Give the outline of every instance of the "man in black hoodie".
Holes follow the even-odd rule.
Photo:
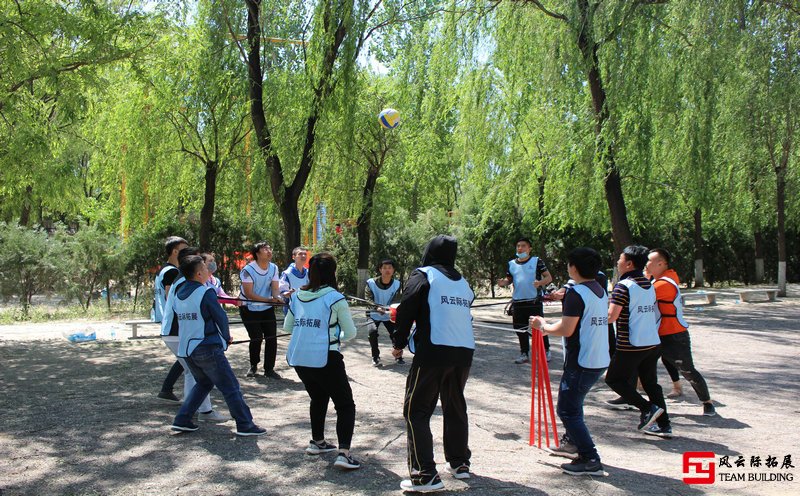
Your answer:
[[[457,479],[468,479],[470,475],[470,451],[468,447],[468,426],[467,409],[463,392],[468,378],[475,346],[470,309],[475,294],[454,266],[457,250],[456,238],[440,234],[430,241],[423,254],[422,265],[410,275],[397,312],[397,325],[393,354],[398,358],[407,344],[415,355],[408,375],[404,403],[404,417],[406,421],[409,463],[411,479],[400,482],[402,490],[424,492],[443,489],[434,459],[430,420],[439,399],[441,399],[444,425],[444,451],[449,470]]]

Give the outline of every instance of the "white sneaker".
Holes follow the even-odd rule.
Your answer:
[[[527,363],[529,362],[529,358],[527,354],[521,354],[518,358],[514,360],[515,365],[516,364],[522,364]]]
[[[211,412],[205,413],[198,413],[198,421],[221,422],[226,422],[232,420],[232,417],[226,414],[221,413],[217,411],[212,410]]]
[[[400,484],[401,490],[409,492],[431,492],[444,489],[444,485],[437,473],[429,480],[425,482],[418,478],[402,480]]]
[[[448,464],[447,467],[448,472],[452,474],[454,478],[462,480],[469,479],[470,477],[470,468],[467,464],[463,464],[458,467],[454,468]]]
[[[342,469],[351,470],[360,469],[361,465],[360,461],[349,455],[345,455],[344,453],[340,452],[337,457],[334,463],[334,467]]]

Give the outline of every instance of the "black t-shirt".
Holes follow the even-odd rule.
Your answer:
[[[161,283],[163,288],[165,288],[172,285],[175,280],[179,277],[180,273],[177,267],[173,265],[168,263],[167,265],[171,267],[170,269],[165,272]]]
[[[577,291],[571,287],[566,290],[563,302],[563,317],[583,317],[585,309],[585,303]],[[574,368],[579,367],[578,360],[580,349],[580,320],[575,330],[572,335],[565,339],[565,367]],[[596,280],[580,283],[592,291],[597,297],[602,297],[606,294],[606,290]]]

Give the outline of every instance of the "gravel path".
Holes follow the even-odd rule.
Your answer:
[[[358,411],[352,452],[364,462],[362,470],[344,474],[332,467],[333,456],[308,457],[303,452],[310,435],[307,395],[293,370],[279,357],[281,381],[243,378],[247,362],[246,345],[233,346],[228,354],[256,420],[269,434],[260,438],[236,438],[232,424],[203,424],[196,433],[174,435],[168,428],[177,408],[154,399],[172,358],[160,340],[127,340],[121,322],[73,322],[0,327],[0,386],[3,392],[0,414],[0,494],[211,494],[251,495],[400,494],[398,483],[407,474],[402,399],[407,365],[371,366],[366,327],[343,350]],[[448,491],[479,495],[744,494],[800,494],[799,482],[717,482],[709,487],[682,483],[682,458],[685,451],[712,451],[719,455],[746,456],[748,468],[717,469],[721,472],[800,475],[796,468],[749,468],[750,456],[776,456],[779,464],[790,454],[794,465],[800,465],[800,403],[798,399],[800,340],[800,301],[795,296],[775,303],[737,304],[723,296],[720,306],[689,310],[695,362],[708,381],[720,415],[703,418],[702,408],[687,383],[683,402],[667,402],[676,438],[669,440],[644,436],[635,431],[638,414],[605,409],[603,401],[615,396],[602,384],[587,397],[586,415],[609,477],[576,478],[561,474],[556,465],[564,461],[528,445],[530,397],[530,366],[514,365],[516,336],[496,330],[476,330],[478,347],[466,392],[470,417],[473,479],[463,483],[444,473],[440,411],[432,418],[437,458]],[[62,336],[78,330],[95,330],[100,340],[78,345],[70,343]],[[482,317],[507,320],[496,307],[475,312]],[[335,413],[331,405],[327,426],[329,435],[335,441]],[[380,334],[384,360],[390,361],[388,336]],[[557,370],[562,350],[555,344],[552,366]],[[215,409],[226,410],[219,396],[214,398]],[[670,380],[662,369],[661,384],[667,389]],[[552,384],[556,385],[561,371],[551,371]],[[234,338],[247,338],[242,328],[236,328]],[[285,337],[279,341],[279,355],[285,351]]]

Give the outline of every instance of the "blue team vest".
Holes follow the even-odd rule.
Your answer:
[[[308,284],[308,270],[304,270],[305,274],[303,277],[297,277],[294,273],[292,265],[290,265],[287,269],[283,271],[283,275],[285,279],[288,283],[290,288],[297,290],[304,286]]]
[[[176,291],[181,284],[186,281],[185,276],[181,275],[174,280],[167,295],[164,314],[161,323],[161,336],[167,336],[172,334],[172,327],[175,316],[175,312],[171,311],[172,305],[174,303]]]
[[[166,300],[167,296],[164,290],[163,283],[164,275],[171,269],[176,269],[176,267],[170,264],[168,264],[161,269],[155,279],[154,286],[154,301],[153,312],[151,316],[153,322],[162,322],[164,315],[164,311],[166,307]]]
[[[333,291],[311,301],[300,301],[298,293],[293,293],[290,299],[289,307],[294,317],[294,325],[286,356],[288,364],[293,367],[300,366],[316,368],[323,368],[327,363],[329,350],[331,345],[338,345],[340,330],[338,324],[331,326],[330,321],[333,305],[344,298],[343,294]],[[334,328],[335,339],[331,340],[330,328]]]
[[[475,295],[463,277],[457,281],[452,280],[433,267],[422,267],[417,269],[425,273],[430,287],[428,298],[428,302],[430,309],[431,331],[431,343],[438,345],[475,349],[475,345],[470,307]],[[409,343],[414,343],[412,338]]]
[[[532,286],[536,280],[536,274],[538,263],[538,257],[530,257],[528,261],[523,264],[519,264],[512,260],[508,263],[509,271],[513,279],[513,285],[512,300],[518,301],[531,300],[536,299],[539,294],[539,289]]]
[[[580,348],[578,356],[578,363],[581,367],[594,369],[607,368],[610,362],[608,336],[608,298],[605,294],[601,297],[596,296],[592,290],[585,285],[577,284],[571,288],[580,296],[584,304],[584,311],[579,324],[579,336]]]
[[[677,283],[673,280],[667,277],[662,277],[658,279],[670,283],[676,290],[676,295],[675,299],[672,303],[676,311],[675,317],[681,326],[688,329],[689,326],[684,317],[683,310],[683,306],[680,289]],[[657,304],[656,306],[656,314],[658,323],[660,327],[661,315]]]
[[[200,311],[201,302],[206,292],[211,289],[204,286],[200,286],[192,292],[186,300],[182,300],[176,295],[173,300],[172,307],[178,320],[179,328],[179,343],[177,356],[183,358],[189,357],[195,349],[205,338],[205,321]],[[223,349],[227,349],[227,343],[218,329],[217,331],[223,344]]]
[[[270,263],[266,273],[262,275],[258,266],[255,262],[251,262],[242,269],[242,273],[246,272],[250,276],[253,281],[253,291],[256,295],[267,298],[272,296],[271,282],[278,270],[277,266],[273,263]],[[247,302],[246,305],[249,310],[254,311],[264,311],[273,308],[271,304],[260,302]]]
[[[374,279],[368,279],[367,284],[372,292],[374,300],[373,300],[377,305],[388,307],[399,289],[400,285],[399,280],[394,279],[388,289],[380,289],[377,285]],[[371,318],[376,321],[389,321],[390,317],[389,314],[382,314],[376,311],[370,313]]]
[[[658,335],[658,325],[656,315],[657,310],[655,290],[652,284],[649,289],[645,289],[640,286],[632,279],[625,279],[618,282],[628,288],[629,296],[629,340],[632,345],[637,347],[652,346],[660,344],[660,339]]]

